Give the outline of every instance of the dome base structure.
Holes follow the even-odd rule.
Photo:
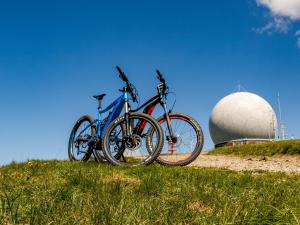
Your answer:
[[[272,142],[276,140],[274,139],[241,139],[237,140],[233,140],[228,142],[220,143],[215,145],[215,148],[226,147],[230,147],[239,146],[255,144],[262,144]]]

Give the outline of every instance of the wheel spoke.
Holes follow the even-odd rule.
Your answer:
[[[88,142],[93,135],[91,124],[92,122],[85,118],[79,122],[74,126],[77,126],[77,129],[75,128],[74,132],[71,137],[72,139],[70,143],[69,150],[69,154],[71,154],[72,161],[73,160],[80,161],[89,159],[88,158],[89,148]]]
[[[143,164],[150,158],[152,154],[156,153],[157,151],[152,152],[148,150],[147,145],[147,141],[149,141],[149,137],[146,133],[150,130],[154,130],[153,138],[151,141],[157,146],[158,129],[155,127],[151,124],[156,122],[154,121],[151,123],[148,118],[148,116],[144,118],[144,116],[130,116],[130,127],[132,132],[129,137],[126,137],[126,131],[124,126],[124,121],[114,124],[111,128],[108,128],[108,132],[106,135],[114,138],[109,138],[108,143],[104,146],[107,146],[106,152],[107,152],[109,159],[113,164],[122,165],[138,165]],[[121,140],[124,145],[122,150],[121,146],[117,144],[117,140]],[[142,133],[138,133],[138,128],[142,123]]]
[[[173,115],[175,116],[170,115],[171,122],[173,130],[174,136],[178,139],[174,143],[167,140],[165,141],[165,145],[162,151],[162,155],[158,159],[158,161],[164,164],[171,165],[186,165],[185,163],[190,161],[191,157],[197,156],[201,152],[203,144],[199,135],[203,132],[196,129],[200,126],[194,126],[192,122],[188,119],[183,116],[179,115]],[[161,126],[167,131],[166,136],[170,136],[168,132],[166,119],[164,118]]]

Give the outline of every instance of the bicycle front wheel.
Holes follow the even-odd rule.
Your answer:
[[[162,129],[155,119],[143,113],[135,112],[137,113],[130,113],[128,120],[127,122],[124,116],[116,119],[108,126],[107,130],[103,139],[103,149],[105,157],[108,161],[114,165],[121,166],[127,166],[148,165],[152,163],[156,160],[160,153],[162,149],[163,145],[163,134]],[[151,141],[155,147],[152,147],[150,151],[148,150],[147,145],[147,141]],[[153,131],[152,134],[151,139],[147,137],[149,129]],[[125,124],[128,122],[128,125]]]
[[[202,150],[204,142],[203,132],[200,126],[195,119],[187,115],[179,113],[169,114],[169,116],[171,121],[170,125],[173,131],[173,137],[170,136],[167,121],[165,116],[163,116],[158,119],[158,123],[162,126],[165,138],[165,142],[161,154],[157,159],[158,163],[169,166],[184,166],[189,164],[195,160],[198,157]]]

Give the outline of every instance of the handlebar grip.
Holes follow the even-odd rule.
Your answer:
[[[164,79],[162,74],[157,68],[156,72],[158,76],[158,79],[163,83],[165,83],[165,79]]]
[[[116,65],[116,68],[121,75],[123,72],[118,65],[117,67]]]
[[[162,79],[162,75],[160,71],[158,70],[156,70],[156,72],[160,79],[161,77]]]
[[[120,78],[125,82],[128,82],[128,79],[125,74],[118,65],[117,67],[116,65],[116,69],[118,70]]]

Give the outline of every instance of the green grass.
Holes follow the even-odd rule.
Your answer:
[[[246,156],[250,155],[259,156],[263,156],[284,155],[296,155],[300,156],[300,142],[299,140],[295,140],[293,141],[286,141],[272,142],[264,144],[259,144],[249,145],[230,147],[225,147],[219,148],[209,152],[208,154],[213,155],[231,155]]]
[[[288,175],[276,173],[255,172],[235,172],[223,169],[171,168],[155,165],[147,167],[125,168],[114,167],[109,165],[92,163],[73,163],[57,161],[33,161],[21,164],[13,164],[0,168],[0,224],[122,224],[299,224],[300,218],[300,175]]]

